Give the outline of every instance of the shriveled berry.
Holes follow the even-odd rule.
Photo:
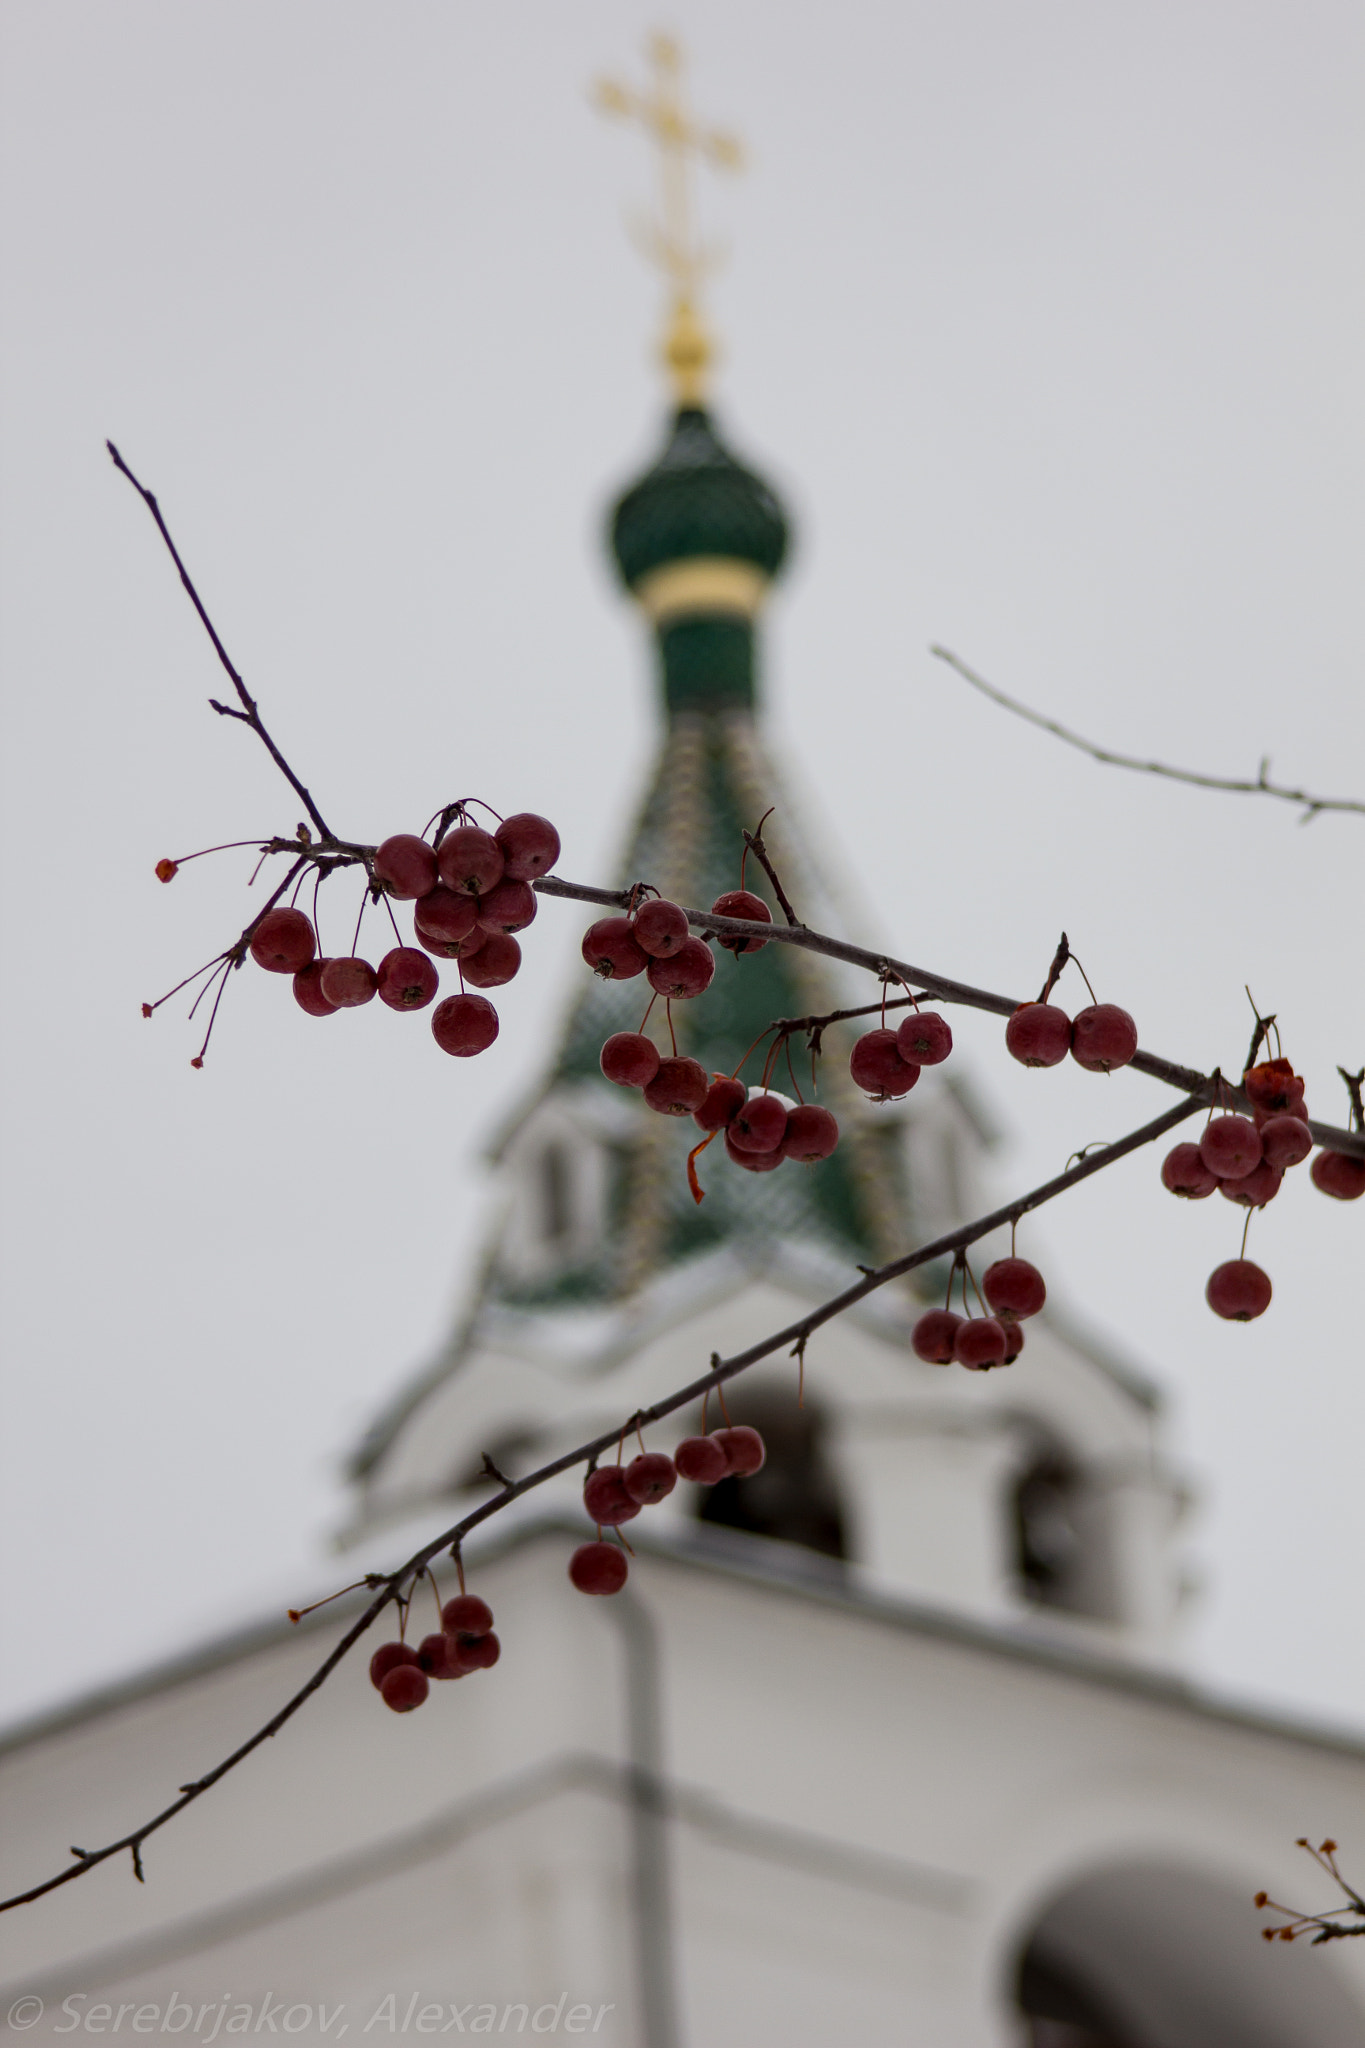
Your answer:
[[[670,1494],[676,1485],[677,1473],[673,1460],[663,1453],[646,1453],[636,1456],[624,1468],[624,1484],[631,1498],[641,1506],[656,1504]]]
[[[672,1000],[683,1000],[699,996],[709,985],[715,973],[715,959],[710,947],[700,938],[687,937],[677,951],[665,959],[651,959],[647,969],[647,978],[656,992]]]
[[[600,1056],[601,1070],[607,1078],[621,1087],[644,1088],[658,1073],[662,1057],[652,1040],[642,1033],[621,1032],[613,1034],[604,1044]]]
[[[616,1526],[633,1518],[640,1512],[640,1505],[630,1495],[626,1488],[621,1467],[612,1465],[598,1468],[589,1474],[584,1485],[584,1506],[591,1520],[601,1525]]]
[[[432,1001],[439,986],[439,977],[428,955],[414,948],[398,947],[383,956],[377,971],[377,992],[380,1000],[390,1007],[401,1010],[421,1009]]]
[[[1191,1142],[1181,1142],[1174,1147],[1163,1162],[1161,1176],[1163,1184],[1170,1192],[1187,1199],[1203,1199],[1212,1193],[1218,1184],[1217,1176],[1204,1164],[1198,1145]]]
[[[788,1105],[777,1094],[753,1088],[743,1106],[728,1126],[727,1137],[736,1150],[748,1153],[763,1154],[781,1151],[788,1120]]]
[[[784,1157],[804,1164],[812,1164],[831,1156],[838,1144],[839,1128],[837,1120],[830,1111],[818,1104],[798,1104],[789,1111],[781,1148]]]
[[[1253,1121],[1240,1115],[1229,1114],[1211,1118],[1199,1142],[1200,1155],[1206,1167],[1221,1180],[1242,1179],[1259,1164],[1263,1156],[1261,1139]]]
[[[895,1033],[884,1027],[865,1032],[855,1043],[850,1054],[850,1074],[855,1083],[867,1093],[877,1099],[896,1098],[908,1092],[919,1080],[920,1068],[901,1059]]]
[[[427,1699],[429,1692],[429,1679],[416,1664],[405,1664],[394,1667],[383,1680],[380,1690],[385,1705],[395,1712],[406,1713],[418,1707]]]
[[[628,979],[643,973],[649,963],[648,957],[636,942],[630,920],[620,915],[599,920],[588,929],[582,941],[582,955],[586,963],[603,979]]]
[[[1283,1171],[1262,1160],[1249,1174],[1239,1179],[1219,1181],[1219,1192],[1227,1198],[1247,1208],[1262,1208],[1278,1193],[1283,1177]]]
[[[700,1063],[691,1057],[675,1056],[660,1060],[656,1073],[643,1087],[644,1100],[651,1109],[670,1116],[692,1115],[701,1105],[709,1091],[708,1076]]]
[[[899,1024],[896,1035],[898,1051],[903,1062],[914,1065],[935,1065],[946,1059],[951,1052],[953,1042],[951,1028],[938,1012],[913,1012]]]
[[[1031,1262],[1015,1257],[995,1261],[983,1274],[982,1287],[987,1303],[998,1318],[1024,1319],[1038,1313],[1046,1301],[1046,1287],[1041,1273]]]
[[[483,1051],[497,1038],[499,1026],[497,1012],[484,997],[462,993],[444,999],[432,1014],[431,1027],[434,1038],[443,1051],[459,1057],[473,1056]]]
[[[518,941],[507,932],[493,931],[487,933],[480,944],[471,953],[468,940],[462,944],[459,955],[462,973],[466,982],[477,988],[503,986],[516,976],[522,963],[522,953]]]
[[[418,1652],[405,1642],[392,1641],[379,1647],[374,1653],[370,1661],[369,1670],[370,1681],[376,1689],[380,1689],[386,1676],[394,1669],[405,1664],[416,1666],[418,1662]]]
[[[760,1470],[766,1459],[766,1447],[759,1430],[747,1425],[734,1425],[713,1432],[714,1439],[724,1451],[727,1459],[727,1471],[730,1476],[747,1477]]]
[[[414,834],[401,833],[387,838],[377,849],[374,861],[375,876],[396,900],[421,899],[437,885],[438,871],[435,850],[423,839]]]
[[[505,860],[505,873],[513,880],[529,882],[552,869],[560,854],[560,837],[552,823],[541,815],[532,813],[517,813],[504,818],[493,836]]]
[[[1284,1112],[1276,1112],[1259,1125],[1264,1159],[1271,1165],[1282,1170],[1298,1164],[1310,1154],[1313,1143],[1311,1129],[1301,1117]]]
[[[337,1007],[357,1007],[372,1001],[377,991],[378,981],[375,969],[368,961],[353,956],[331,959],[320,976],[321,993]]]
[[[456,826],[444,836],[437,850],[437,863],[441,881],[451,890],[473,896],[484,896],[503,878],[505,870],[504,856],[494,837],[479,827],[465,824]]]
[[[1015,1059],[1029,1067],[1051,1067],[1060,1063],[1071,1049],[1072,1024],[1066,1013],[1054,1005],[1035,1002],[1022,1004],[1011,1015],[1006,1025],[1005,1040],[1007,1049]]]
[[[931,1309],[918,1318],[911,1331],[911,1345],[917,1356],[926,1362],[938,1364],[948,1364],[954,1360],[956,1333],[965,1321],[963,1317],[948,1309]]]
[[[312,924],[304,913],[295,909],[278,907],[265,913],[250,939],[250,952],[255,963],[270,972],[294,974],[307,967],[316,955],[316,942]]]
[[[418,1662],[421,1669],[430,1678],[442,1680],[455,1675],[448,1667],[452,1646],[451,1640],[443,1631],[426,1636],[418,1646]]]
[[[1303,1082],[1295,1073],[1291,1061],[1281,1058],[1260,1063],[1247,1070],[1242,1077],[1242,1088],[1253,1108],[1272,1113],[1290,1110],[1295,1096],[1303,1094]]]
[[[683,1439],[675,1449],[674,1464],[680,1476],[694,1484],[712,1485],[725,1476],[730,1468],[726,1451],[713,1435]]]
[[[1286,1114],[1305,1122],[1308,1118],[1304,1083],[1296,1077],[1292,1087],[1285,1090],[1288,1099],[1282,1109],[1270,1110],[1257,1105],[1252,1106],[1252,1117],[1259,1130],[1273,1115]]]
[[[982,1371],[1004,1363],[1007,1347],[1004,1326],[995,1316],[964,1320],[954,1336],[954,1358],[967,1369]]]
[[[484,1636],[492,1627],[494,1618],[492,1608],[477,1595],[461,1594],[446,1602],[441,1613],[442,1627],[448,1635]]]
[[[474,1638],[461,1640],[459,1651],[460,1662],[466,1670],[490,1669],[499,1661],[501,1649],[500,1640],[495,1632],[490,1631]]]
[[[476,922],[476,905],[471,897],[439,885],[422,899],[414,912],[414,925],[419,939],[429,938],[452,944],[462,942],[473,932]]]
[[[1318,1190],[1339,1200],[1355,1200],[1365,1193],[1365,1158],[1324,1149],[1315,1154],[1310,1170],[1310,1178]]]
[[[581,1545],[572,1555],[568,1569],[570,1579],[576,1589],[585,1594],[606,1596],[617,1593],[626,1582],[628,1567],[624,1551],[618,1545],[598,1541]]]
[[[735,1146],[730,1129],[725,1129],[724,1142],[727,1157],[735,1164],[752,1173],[765,1173],[774,1171],[784,1162],[781,1149],[762,1153],[747,1152]]]
[[[1089,1071],[1109,1072],[1128,1064],[1139,1046],[1137,1028],[1130,1014],[1116,1005],[1104,1003],[1090,1006],[1080,1011],[1073,1021],[1071,1052],[1076,1062]]]
[[[1272,1295],[1271,1280],[1257,1264],[1244,1259],[1238,1259],[1221,1264],[1210,1276],[1206,1286],[1206,1299],[1211,1309],[1223,1319],[1246,1321],[1259,1317],[1269,1305]]]
[[[772,920],[771,912],[765,900],[745,888],[723,893],[711,904],[712,914],[718,917],[771,924]],[[761,950],[769,941],[761,937],[718,936],[716,943],[736,955]]]
[[[694,1120],[698,1127],[706,1131],[717,1131],[725,1128],[748,1099],[748,1089],[737,1078],[717,1075],[714,1079],[702,1104],[695,1113]]]
[[[314,960],[305,968],[296,973],[293,978],[293,990],[296,1001],[307,1014],[317,1017],[335,1014],[339,1006],[327,999],[321,988],[321,975],[324,968],[331,963],[327,960]]]
[[[688,920],[681,907],[668,899],[656,898],[645,902],[635,914],[634,929],[636,941],[643,951],[652,958],[667,958],[676,953],[689,935]]]
[[[477,922],[485,931],[512,933],[526,928],[536,917],[539,900],[527,882],[505,879],[477,900],[476,910]]]

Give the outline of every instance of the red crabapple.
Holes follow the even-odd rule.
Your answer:
[[[1219,1191],[1227,1198],[1248,1208],[1262,1208],[1278,1193],[1283,1177],[1283,1171],[1263,1160],[1249,1174],[1238,1179],[1219,1181]]]
[[[653,1041],[642,1033],[617,1032],[605,1041],[600,1056],[600,1066],[605,1077],[621,1087],[644,1088],[657,1075],[661,1062],[661,1056]]]
[[[471,1640],[461,1641],[459,1648],[459,1660],[465,1670],[486,1669],[492,1668],[499,1660],[501,1647],[499,1638],[495,1632],[489,1631]]]
[[[424,1637],[418,1647],[418,1663],[429,1678],[443,1680],[457,1675],[449,1667],[452,1660],[450,1654],[454,1646],[449,1637],[442,1631]]]
[[[788,1122],[788,1108],[781,1097],[773,1093],[752,1089],[745,1103],[729,1125],[727,1134],[735,1149],[747,1153],[769,1153],[781,1150]]]
[[[982,1371],[1004,1363],[1007,1346],[1004,1327],[994,1316],[974,1318],[963,1322],[955,1334],[954,1358],[969,1370]]]
[[[1324,1149],[1316,1154],[1310,1168],[1310,1178],[1318,1190],[1339,1200],[1355,1200],[1365,1193],[1365,1158]]]
[[[374,860],[374,874],[393,898],[406,901],[423,897],[438,884],[437,854],[425,840],[413,834],[394,834],[379,845]]]
[[[955,1337],[965,1318],[948,1309],[931,1309],[918,1318],[911,1331],[911,1345],[917,1356],[926,1362],[944,1365],[952,1362],[955,1356]]]
[[[271,972],[294,974],[307,967],[315,957],[316,942],[312,924],[304,913],[295,909],[277,907],[265,913],[256,927],[250,942],[250,952],[255,963]]]
[[[741,889],[723,893],[711,905],[712,914],[718,917],[771,924],[772,920],[771,912],[765,901],[751,891]],[[736,955],[753,952],[761,949],[769,942],[761,937],[717,936],[717,944]]]
[[[799,1104],[789,1111],[781,1149],[783,1157],[805,1164],[812,1164],[831,1156],[838,1144],[839,1127],[836,1119],[830,1111],[817,1104]]]
[[[716,1076],[703,1103],[695,1113],[694,1120],[701,1130],[714,1131],[725,1129],[748,1099],[748,1092],[743,1082],[734,1077]]]
[[[1313,1143],[1311,1131],[1307,1123],[1299,1116],[1277,1111],[1259,1125],[1264,1158],[1269,1164],[1283,1170],[1299,1163],[1310,1154]]]
[[[633,1518],[640,1512],[640,1505],[627,1491],[621,1467],[613,1465],[600,1467],[588,1474],[584,1484],[584,1506],[591,1520],[601,1525],[616,1526]]]
[[[571,1581],[577,1590],[586,1594],[606,1596],[617,1593],[627,1580],[628,1567],[625,1552],[616,1545],[598,1541],[581,1545],[574,1552],[568,1568]]]
[[[512,933],[526,928],[535,919],[539,901],[527,882],[504,879],[477,900],[476,913],[478,923],[485,931]]]
[[[497,1038],[499,1026],[496,1010],[485,998],[476,995],[460,994],[443,999],[432,1014],[431,1027],[434,1038],[443,1051],[459,1057],[473,1056],[485,1050]]]
[[[533,813],[511,814],[501,822],[493,836],[504,858],[506,875],[513,880],[529,882],[552,869],[560,854],[560,839],[557,830],[548,819]]]
[[[516,976],[522,962],[521,948],[517,940],[508,933],[494,931],[486,934],[482,942],[471,953],[468,940],[462,945],[459,956],[464,980],[475,988],[503,986]]]
[[[1272,1295],[1271,1280],[1259,1266],[1245,1259],[1238,1259],[1221,1264],[1210,1276],[1206,1286],[1206,1299],[1211,1309],[1223,1319],[1248,1321],[1259,1317],[1269,1305]]]
[[[856,1084],[875,1099],[895,1098],[907,1093],[919,1080],[920,1068],[901,1059],[895,1033],[884,1027],[865,1032],[855,1043],[850,1054],[850,1074]]]
[[[1239,1115],[1227,1114],[1211,1118],[1199,1142],[1200,1156],[1206,1167],[1220,1179],[1242,1179],[1260,1163],[1263,1155],[1260,1136],[1253,1122]]]
[[[663,1453],[641,1453],[624,1468],[624,1482],[627,1492],[641,1507],[656,1504],[672,1492],[676,1484],[677,1474],[673,1460]]]
[[[679,905],[664,898],[647,900],[637,912],[634,921],[634,932],[637,943],[650,958],[666,958],[676,953],[689,935],[688,919]]]
[[[369,1670],[370,1682],[378,1690],[390,1671],[403,1664],[418,1665],[418,1652],[404,1642],[392,1641],[379,1647],[374,1653],[370,1661]]]
[[[700,995],[709,985],[715,973],[715,959],[710,947],[700,938],[688,937],[674,953],[665,959],[650,959],[647,969],[647,979],[656,992],[672,1000],[684,1000]]]
[[[430,1003],[439,987],[439,977],[428,956],[415,948],[397,947],[384,956],[377,969],[377,992],[381,1001],[390,1007],[401,1010],[419,1009]]]
[[[293,990],[295,998],[301,1008],[310,1016],[323,1016],[336,1013],[338,1006],[327,999],[321,988],[321,973],[330,962],[324,959],[315,960],[295,974],[293,980]]]
[[[419,938],[429,937],[452,944],[465,940],[475,927],[477,913],[473,898],[439,885],[422,899],[414,912],[414,924]]]
[[[718,1444],[713,1435],[683,1439],[675,1449],[674,1464],[680,1476],[694,1483],[712,1486],[729,1471],[729,1460],[723,1445]]]
[[[321,993],[337,1007],[357,1007],[372,1001],[377,991],[378,982],[375,968],[365,960],[353,956],[330,959],[320,978]]]
[[[644,1100],[651,1109],[670,1116],[692,1115],[701,1105],[710,1089],[706,1072],[699,1062],[689,1057],[675,1056],[660,1060],[655,1075],[643,1086]]]
[[[1005,1334],[1005,1351],[1002,1363],[1008,1365],[1014,1362],[1024,1349],[1025,1341],[1025,1332],[1022,1324],[1016,1320],[1006,1319],[1001,1324]]]
[[[750,1476],[761,1468],[766,1458],[766,1447],[759,1430],[747,1425],[735,1425],[712,1432],[714,1439],[726,1453],[728,1475],[738,1477]]]
[[[983,1274],[982,1287],[987,1303],[996,1316],[1002,1318],[1024,1319],[1038,1313],[1045,1303],[1046,1289],[1043,1277],[1036,1267],[1026,1260],[1011,1257],[994,1262]]]
[[[390,1671],[381,1684],[380,1691],[385,1704],[396,1712],[404,1713],[412,1711],[425,1701],[429,1692],[428,1678],[416,1664],[402,1664]]]
[[[442,840],[437,850],[437,865],[442,882],[453,891],[474,896],[486,895],[504,877],[505,863],[502,851],[493,837],[481,828],[466,824],[455,826]]]
[[[1247,1070],[1242,1077],[1242,1088],[1253,1108],[1269,1113],[1291,1110],[1294,1096],[1303,1094],[1303,1082],[1294,1072],[1291,1062],[1283,1058],[1263,1062]]]
[[[485,1634],[492,1628],[494,1617],[490,1606],[477,1595],[462,1594],[454,1597],[443,1606],[441,1616],[442,1626],[447,1634],[477,1636]]]
[[[1090,1006],[1080,1011],[1073,1022],[1071,1052],[1076,1062],[1089,1071],[1110,1072],[1129,1063],[1138,1047],[1137,1027],[1130,1014],[1116,1005],[1105,1003]]]
[[[735,1164],[752,1173],[765,1173],[774,1171],[784,1162],[781,1149],[762,1153],[747,1152],[736,1147],[730,1130],[726,1129],[724,1136],[726,1155]]]
[[[1029,1067],[1051,1067],[1060,1063],[1071,1049],[1072,1020],[1059,1007],[1045,1003],[1033,1002],[1020,1005],[1011,1015],[1006,1026],[1005,1039],[1007,1049],[1015,1059]]]
[[[581,949],[584,960],[603,979],[621,979],[632,978],[645,971],[650,960],[636,942],[630,920],[624,917],[617,916],[597,920],[584,935]]]
[[[935,1065],[946,1059],[951,1052],[953,1042],[951,1028],[940,1014],[932,1012],[914,1012],[900,1023],[896,1035],[898,1053],[905,1063],[915,1065]]]
[[[1185,1199],[1203,1199],[1212,1193],[1218,1184],[1218,1177],[1204,1164],[1198,1145],[1190,1142],[1181,1142],[1174,1147],[1164,1160],[1161,1171],[1162,1184],[1171,1192]]]

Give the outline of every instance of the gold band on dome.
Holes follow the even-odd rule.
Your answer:
[[[753,620],[763,602],[770,578],[757,564],[736,558],[703,556],[678,560],[651,571],[637,581],[632,592],[653,624],[662,626],[682,616],[723,614]]]

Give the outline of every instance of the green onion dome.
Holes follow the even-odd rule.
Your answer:
[[[788,549],[789,531],[785,513],[770,487],[733,457],[719,439],[704,409],[684,406],[675,416],[671,436],[659,460],[617,503],[610,522],[613,551],[625,584],[639,595],[639,586],[658,569],[683,561],[700,559],[748,564],[764,583],[778,572]]]

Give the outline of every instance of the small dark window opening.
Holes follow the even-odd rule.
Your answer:
[[[572,1219],[569,1164],[564,1148],[558,1144],[549,1144],[542,1151],[540,1163],[542,1232],[545,1242],[553,1246],[562,1246],[571,1235]]]
[[[1017,2008],[1029,2021],[1028,2048],[1136,2048],[1130,2036],[1119,2031],[1099,1998],[1068,1971],[1057,1967],[1032,1944],[1021,1960],[1017,1982]]]
[[[1013,1499],[1016,1574],[1024,1597],[1040,1605],[1075,1610],[1081,1561],[1081,1542],[1076,1511],[1078,1480],[1074,1469],[1056,1455],[1045,1455],[1028,1466],[1015,1484]]]
[[[757,1427],[763,1436],[768,1454],[761,1471],[742,1479],[730,1477],[700,1492],[698,1515],[701,1521],[799,1545],[837,1560],[846,1557],[845,1529],[836,1485],[825,1454],[823,1418],[813,1403],[799,1408],[795,1395],[746,1389],[727,1396],[732,1421]],[[712,1427],[723,1421],[712,1409]]]

